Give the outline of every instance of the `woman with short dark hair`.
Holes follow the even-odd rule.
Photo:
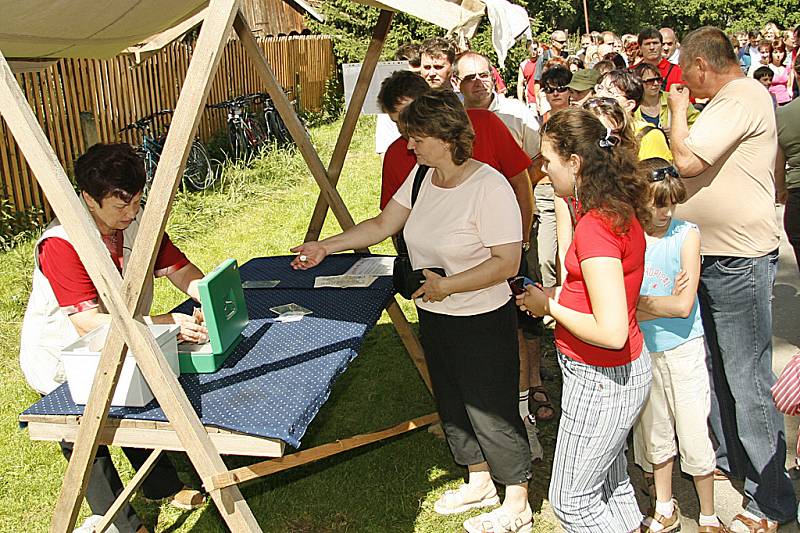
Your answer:
[[[436,512],[447,515],[495,505],[499,502],[493,479],[507,487],[505,500],[500,508],[463,522],[469,533],[506,532],[531,532],[532,514],[527,498],[527,486],[530,475],[530,450],[518,407],[519,367],[516,314],[507,279],[517,274],[521,252],[522,231],[520,211],[511,187],[501,173],[471,158],[473,133],[467,114],[457,96],[449,90],[434,90],[412,101],[399,115],[401,130],[407,134],[409,149],[414,149],[418,164],[382,212],[340,234],[317,242],[307,242],[291,250],[299,255],[291,262],[294,269],[307,269],[320,263],[327,255],[339,251],[362,248],[375,244],[402,230],[413,268],[424,273],[424,282],[412,296],[418,309],[421,339],[443,428],[455,462],[468,466],[469,481],[456,490],[448,491],[433,505]],[[422,180],[416,200],[412,202],[412,189],[421,165]],[[447,276],[436,275],[432,268],[442,268]]]
[[[643,226],[649,219],[648,183],[638,171],[635,147],[621,143],[619,137],[586,109],[571,108],[555,114],[542,130],[542,154],[557,197],[576,197],[578,221],[565,260],[567,274],[557,301],[552,294],[532,286],[516,298],[521,308],[537,316],[550,315],[556,320],[556,346],[563,379],[562,409],[549,494],[555,513],[566,532],[625,532],[637,530],[642,519],[628,474],[624,451],[626,439],[648,396],[651,378],[650,359],[636,320],[636,307],[644,270],[645,240]]]

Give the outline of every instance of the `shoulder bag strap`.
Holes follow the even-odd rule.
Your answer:
[[[419,165],[417,171],[415,175],[412,189],[411,200],[411,205],[412,209],[417,197],[423,180],[426,174],[430,167],[423,165]]]
[[[423,165],[419,165],[416,173],[414,179],[411,196],[411,208],[413,208],[417,198],[424,178],[430,167]],[[396,244],[396,248],[399,256],[408,256],[408,250],[403,235],[402,229],[397,235]]]

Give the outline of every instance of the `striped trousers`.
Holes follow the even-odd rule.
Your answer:
[[[650,356],[644,346],[642,353],[635,361],[626,365],[608,368],[589,365],[572,360],[559,352],[558,356],[563,378],[563,384],[560,421],[549,493],[549,498],[556,514],[566,532],[617,533],[629,532],[639,527],[642,518],[628,474],[625,453],[626,439],[647,399],[651,381]]]

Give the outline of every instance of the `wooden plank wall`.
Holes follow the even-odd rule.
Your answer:
[[[100,142],[126,142],[137,144],[141,142],[140,134],[132,132],[117,133],[127,124],[155,111],[174,108],[185,77],[192,51],[192,44],[174,42],[137,66],[132,55],[120,55],[108,60],[84,59],[63,59],[42,71],[17,74],[16,78],[64,167],[71,176],[75,159],[87,149],[80,115],[95,125]],[[321,107],[326,82],[336,69],[330,37],[322,36],[293,36],[258,39],[283,88],[291,91],[290,98],[297,98],[300,109],[314,112]],[[53,216],[50,208],[4,121],[0,116],[0,190],[16,211],[25,211],[31,208],[41,208],[47,221]],[[210,104],[240,95],[264,90],[239,41],[231,39],[228,43],[208,99]],[[199,136],[205,141],[225,126],[225,111],[208,109],[204,113],[199,129]],[[169,122],[169,117],[163,117],[158,125],[163,126]]]
[[[299,34],[305,29],[305,19],[302,13],[290,3],[283,0],[244,0],[241,5],[246,18],[249,23],[254,34],[258,37],[289,35],[293,32]]]

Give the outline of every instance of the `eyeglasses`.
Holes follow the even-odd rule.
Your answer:
[[[650,182],[657,182],[665,180],[667,177],[678,178],[681,176],[674,166],[670,166],[652,170],[650,173]]]
[[[460,77],[461,82],[471,82],[477,79],[484,81],[488,81],[491,77],[491,71],[487,70],[487,71],[480,72]]]
[[[566,44],[567,40],[563,40],[553,39],[553,42],[561,44],[561,45]]]
[[[564,86],[546,86],[541,89],[547,94],[551,94],[555,92],[559,93],[563,93],[568,91],[570,87]]]
[[[616,99],[607,97],[592,97],[582,104],[583,109],[590,110],[598,107],[605,106],[614,106],[621,107]]]
[[[663,80],[663,78],[659,76],[660,77],[656,77],[645,79],[643,79],[642,82],[644,84],[649,84],[660,85]]]

